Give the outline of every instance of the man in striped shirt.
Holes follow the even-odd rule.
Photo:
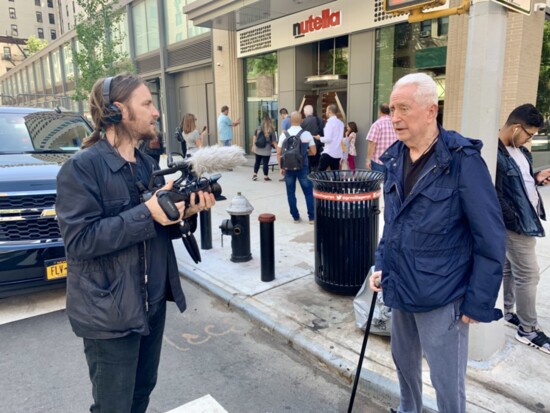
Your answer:
[[[389,107],[387,103],[383,103],[379,105],[379,119],[373,123],[366,138],[368,142],[368,149],[366,165],[367,169],[379,172],[384,172],[384,167],[379,160],[379,158],[386,150],[390,146],[397,140],[397,136],[391,120],[390,111]]]

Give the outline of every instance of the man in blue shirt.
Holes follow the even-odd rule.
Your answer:
[[[279,112],[281,116],[282,120],[282,122],[281,126],[283,130],[288,130],[291,126],[291,121],[290,117],[286,108],[282,108]]]
[[[232,146],[233,132],[232,128],[240,124],[240,119],[235,120],[237,121],[232,121],[228,116],[229,107],[225,105],[221,107],[221,113],[218,118],[218,127],[219,139],[221,143],[225,146]]]

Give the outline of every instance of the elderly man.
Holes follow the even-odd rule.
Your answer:
[[[447,131],[437,125],[438,97],[435,81],[423,73],[406,75],[394,85],[390,100],[391,117],[399,140],[381,158],[386,170],[384,181],[385,203],[383,235],[376,253],[375,272],[369,281],[371,289],[384,292],[384,301],[392,310],[392,334],[391,347],[400,385],[400,404],[397,411],[401,413],[422,413],[422,355],[425,354],[430,368],[430,377],[436,393],[439,412],[465,413],[466,409],[465,381],[468,352],[468,338],[469,324],[495,321],[503,316],[495,305],[502,278],[502,271],[505,252],[505,230],[496,193],[487,168],[480,154],[481,142],[463,137],[455,132]]]

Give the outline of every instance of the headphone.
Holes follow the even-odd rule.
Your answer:
[[[104,108],[104,114],[102,120],[105,125],[117,124],[122,121],[122,112],[117,106],[113,104],[110,97],[111,85],[113,77],[108,77],[104,80],[102,89]]]

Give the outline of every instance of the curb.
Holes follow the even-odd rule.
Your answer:
[[[337,356],[321,347],[313,341],[294,329],[285,326],[281,323],[276,322],[268,315],[247,302],[242,296],[231,293],[190,271],[183,270],[179,268],[180,276],[200,286],[228,304],[228,306],[237,310],[248,316],[255,322],[266,328],[270,333],[285,339],[289,345],[300,353],[323,364],[326,370],[337,373],[338,379],[345,384],[351,384],[355,377],[356,364],[347,359]],[[372,400],[381,405],[398,405],[400,392],[398,384],[376,373],[362,368],[357,391],[364,394]],[[437,413],[436,401],[424,397],[424,411],[430,413]]]

